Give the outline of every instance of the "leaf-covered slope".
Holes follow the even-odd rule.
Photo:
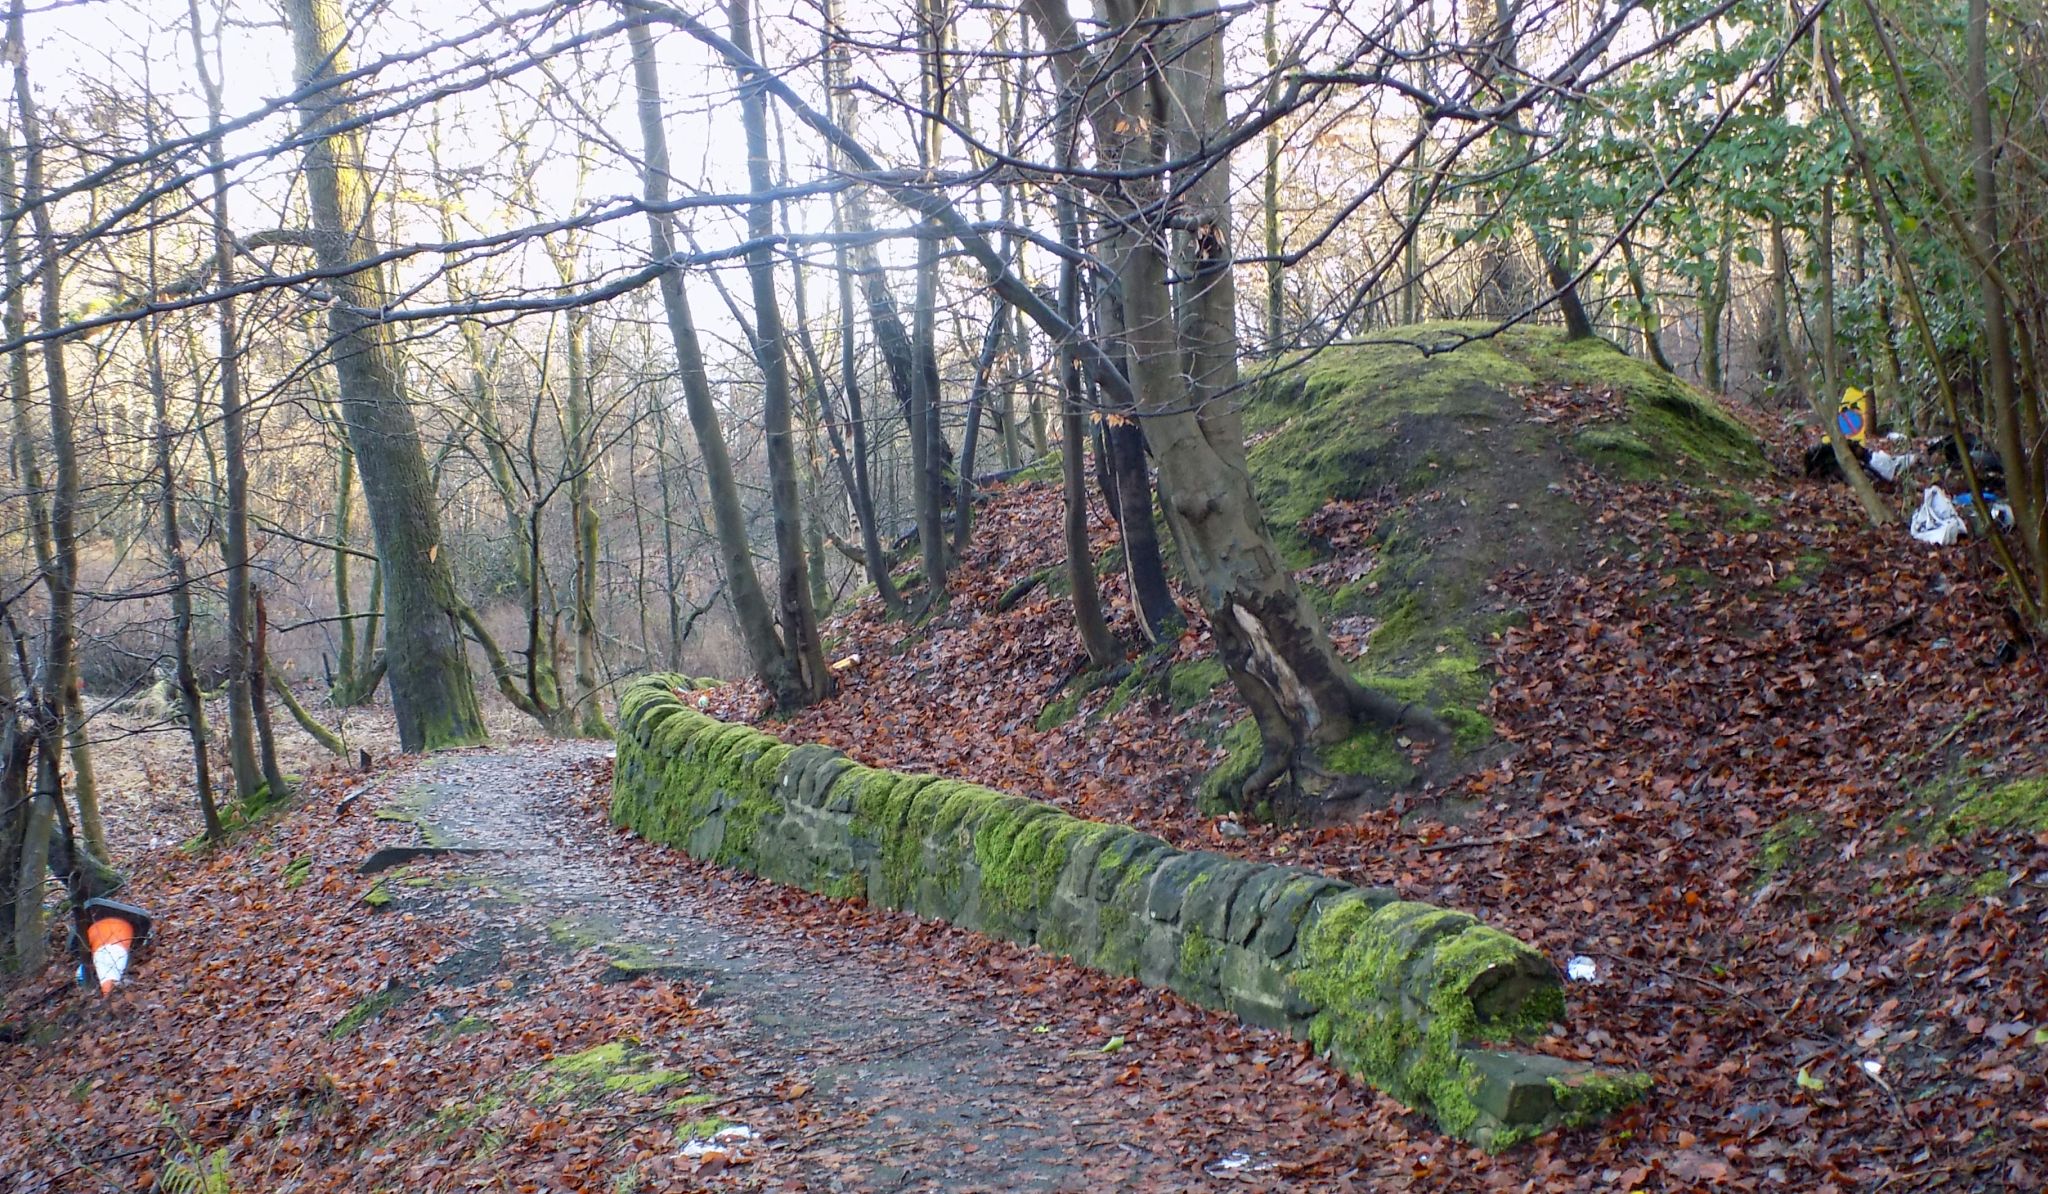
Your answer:
[[[1746,427],[1699,391],[1600,340],[1569,342],[1555,329],[1529,328],[1469,341],[1484,325],[1436,324],[1387,331],[1376,344],[1339,347],[1277,365],[1251,385],[1245,412],[1252,474],[1270,523],[1302,572],[1341,649],[1357,657],[1366,683],[1436,707],[1468,750],[1489,740],[1489,726],[1478,710],[1490,688],[1479,647],[1520,613],[1494,583],[1505,571],[1548,568],[1577,557],[1594,514],[1571,499],[1568,481],[1580,463],[1615,478],[1734,488],[1763,470],[1762,446]],[[1398,782],[1408,773],[1383,742],[1364,742],[1334,761]],[[1235,756],[1242,765],[1253,740],[1240,731]]]

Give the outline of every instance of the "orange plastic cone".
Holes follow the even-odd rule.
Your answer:
[[[109,995],[125,975],[135,934],[134,926],[122,917],[108,916],[95,921],[87,927],[87,941],[92,951],[92,961],[103,995]]]

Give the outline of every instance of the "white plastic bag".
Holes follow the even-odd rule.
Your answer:
[[[1939,486],[1928,486],[1923,494],[1923,501],[1912,517],[1910,525],[1911,534],[1916,540],[1937,545],[1951,545],[1966,533],[1966,527],[1952,502]]]
[[[1884,481],[1891,482],[1896,479],[1900,471],[1914,463],[1915,457],[1912,453],[1895,455],[1882,449],[1871,451],[1869,460],[1871,471]]]

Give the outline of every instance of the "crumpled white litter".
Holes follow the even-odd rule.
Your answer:
[[[1910,529],[1913,538],[1922,542],[1938,545],[1951,545],[1968,532],[1966,526],[1951,500],[1939,486],[1929,486],[1923,493],[1923,501],[1911,518]]]
[[[1574,981],[1587,982],[1597,981],[1597,966],[1593,958],[1583,955],[1578,955],[1569,959],[1567,965],[1567,977]]]
[[[1882,449],[1871,451],[1869,459],[1871,470],[1887,483],[1895,480],[1900,471],[1913,464],[1917,457],[1913,453],[1893,454]]]
[[[701,1159],[714,1154],[730,1154],[736,1151],[737,1146],[754,1141],[758,1134],[747,1125],[735,1124],[720,1129],[705,1139],[694,1139],[685,1144],[680,1155],[687,1159]]]
[[[1242,1150],[1235,1150],[1205,1165],[1205,1171],[1211,1176],[1219,1176],[1240,1171],[1255,1172],[1266,1172],[1277,1168],[1277,1162],[1267,1157],[1256,1157]]]

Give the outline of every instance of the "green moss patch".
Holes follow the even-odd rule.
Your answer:
[[[1563,1015],[1563,994],[1547,962],[1519,942],[1455,912],[1402,901],[1375,907],[1360,900],[1337,903],[1306,928],[1302,942],[1303,959],[1292,977],[1298,988],[1322,1008],[1311,1028],[1315,1046],[1392,1095],[1431,1114],[1450,1133],[1470,1138],[1493,1131],[1476,1099],[1485,1079],[1464,1050],[1489,1043],[1533,1039]]]
[[[2008,831],[2030,834],[2048,833],[2048,775],[2012,780],[1987,787],[1975,784],[1966,785],[1959,791],[1957,801],[1935,831],[1937,839],[1951,839],[1982,831]]]
[[[1228,679],[1227,671],[1220,661],[1213,659],[1203,659],[1175,665],[1167,675],[1167,694],[1170,702],[1176,711],[1185,711],[1205,700]]]
[[[1758,881],[1766,881],[1799,860],[1805,849],[1805,844],[1819,835],[1819,826],[1813,817],[1804,813],[1795,812],[1787,815],[1768,829],[1763,836],[1757,854],[1756,868]]]
[[[547,1089],[548,1101],[594,1101],[609,1093],[648,1094],[689,1081],[687,1073],[662,1068],[655,1064],[652,1053],[628,1038],[621,1038],[579,1052],[555,1057],[546,1063],[544,1068],[549,1078]]]
[[[410,997],[413,993],[410,988],[400,985],[392,985],[364,997],[351,1007],[327,1032],[328,1039],[339,1040],[352,1034],[374,1019],[378,1018]]]

